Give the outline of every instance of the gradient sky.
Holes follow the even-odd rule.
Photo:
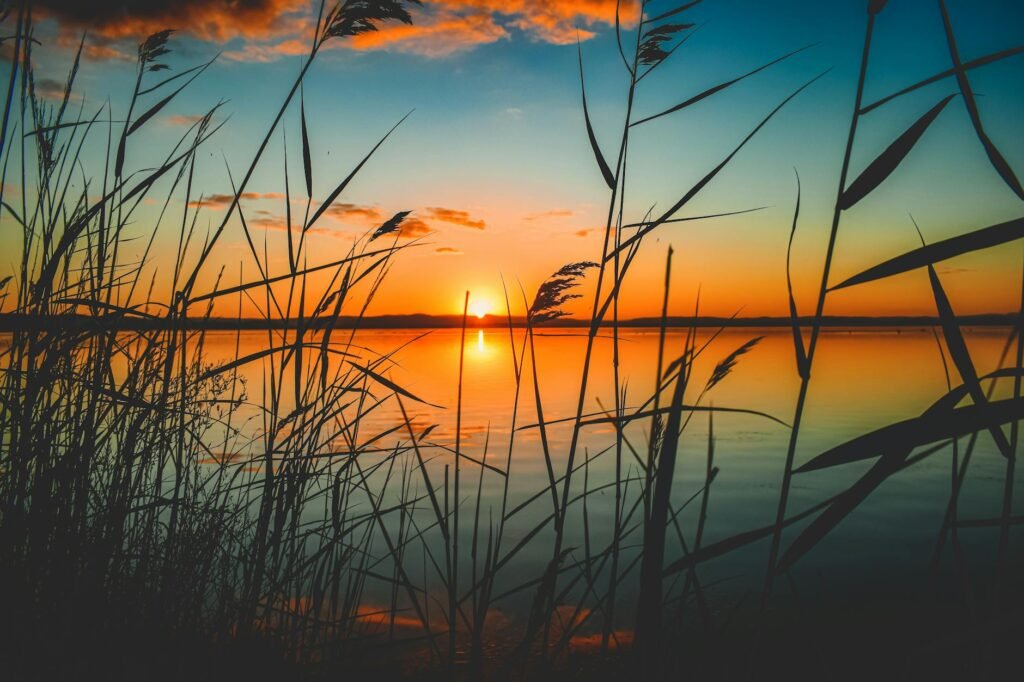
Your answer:
[[[458,313],[464,290],[495,308],[501,299],[501,276],[530,290],[566,262],[599,258],[608,195],[587,142],[580,103],[575,37],[580,27],[592,119],[607,156],[614,158],[628,80],[614,46],[614,0],[446,0],[424,5],[413,27],[393,26],[322,53],[304,85],[315,172],[314,199],[322,199],[396,120],[416,109],[347,190],[313,239],[310,265],[344,256],[353,239],[399,210],[413,210],[425,239],[401,255],[369,313]],[[706,314],[785,315],[785,250],[795,197],[794,166],[803,178],[803,212],[795,247],[794,280],[802,313],[812,312],[849,119],[866,18],[865,0],[706,0],[687,14],[701,29],[639,89],[636,113],[651,114],[801,46],[818,45],[691,108],[635,129],[630,156],[627,220],[638,220],[653,203],[664,210],[721,159],[787,94],[829,66],[833,70],[787,106],[679,216],[768,207],[754,214],[660,227],[644,244],[619,308],[623,317],[658,315],[666,246],[675,247],[672,313],[689,314],[699,285]],[[128,165],[137,169],[160,157],[193,119],[223,98],[230,120],[205,149],[196,184],[207,197],[231,192],[223,159],[241,176],[300,66],[309,38],[312,6],[299,1],[199,2],[77,2],[45,1],[36,54],[41,90],[63,79],[82,29],[90,30],[77,101],[90,117],[107,99],[123,118],[135,73],[134,50],[139,38],[162,27],[180,28],[167,63],[177,70],[222,53],[221,58],[147,128],[145,143],[130,151]],[[908,213],[932,241],[1021,216],[1022,204],[992,170],[957,97],[885,184],[844,216],[832,272],[842,278],[918,245]],[[892,0],[879,17],[865,98],[870,101],[951,66],[935,0]],[[1019,242],[943,263],[939,271],[959,314],[1008,310],[1019,306],[1022,250]],[[1024,176],[1024,55],[970,72],[986,129],[1019,176]],[[1024,5],[1018,0],[947,0],[964,60],[1024,43]],[[928,314],[934,311],[925,273],[920,271],[834,294],[826,311],[835,314]],[[862,121],[851,170],[854,176],[914,120],[957,86],[948,78],[875,111]],[[279,132],[248,188],[246,215],[267,238],[277,273],[284,269],[282,142]],[[255,276],[239,228],[233,224],[216,250],[204,284],[224,265],[228,284]],[[286,118],[293,192],[304,199],[297,105]],[[168,273],[182,206],[167,223],[152,266]],[[19,247],[13,222],[4,219],[0,251]],[[151,229],[158,207],[148,205],[135,219],[140,235]],[[86,168],[99,168],[106,131],[86,153]],[[218,225],[224,209],[211,204],[199,218],[199,227]],[[665,11],[676,2],[657,0],[650,12]],[[233,314],[237,301],[217,312]]]

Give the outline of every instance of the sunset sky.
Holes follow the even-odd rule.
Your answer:
[[[342,257],[354,239],[401,210],[413,210],[409,233],[424,238],[400,257],[369,313],[458,313],[465,289],[486,308],[502,302],[501,277],[530,291],[565,262],[598,259],[609,196],[587,142],[580,99],[576,36],[582,44],[591,114],[604,153],[614,160],[628,81],[614,44],[615,0],[440,0],[414,11],[414,25],[386,24],[380,32],[332,43],[311,70],[304,89],[312,145],[315,206],[397,120],[415,110],[352,183],[311,237],[310,265]],[[686,13],[700,28],[678,53],[640,86],[635,107],[639,116],[654,113],[804,45],[817,45],[691,108],[633,129],[626,220],[639,220],[651,205],[664,210],[725,156],[781,99],[822,70],[834,69],[785,107],[678,217],[766,207],[752,214],[661,227],[645,243],[619,308],[623,318],[659,314],[665,250],[675,248],[672,313],[689,314],[699,285],[703,312],[715,315],[786,315],[785,252],[795,197],[794,166],[803,180],[803,210],[795,247],[795,284],[802,313],[812,312],[851,108],[866,18],[865,0],[804,1],[706,0]],[[129,154],[128,167],[142,168],[160,158],[198,116],[222,99],[230,120],[204,150],[195,184],[208,199],[197,226],[219,225],[230,189],[224,158],[236,179],[243,173],[307,53],[316,6],[296,0],[38,1],[37,87],[57,97],[82,31],[89,31],[75,104],[90,118],[109,99],[116,117],[124,115],[135,74],[135,44],[150,31],[177,28],[166,63],[176,70],[222,55],[184,94],[154,120]],[[907,214],[912,214],[930,242],[1021,216],[1024,207],[992,169],[957,97],[888,181],[844,216],[833,270],[836,281],[920,244]],[[935,0],[891,0],[879,17],[867,84],[867,102],[951,67]],[[939,270],[958,313],[1009,311],[1019,306],[1022,249],[1019,242],[940,264]],[[986,129],[1019,176],[1024,176],[1024,55],[969,72]],[[1024,5],[1017,0],[948,0],[964,61],[1024,43]],[[245,213],[281,273],[284,267],[282,139],[279,131],[248,188]],[[916,272],[834,294],[826,311],[833,314],[933,314],[926,273]],[[864,118],[850,172],[855,175],[926,110],[957,88],[954,79],[945,79],[881,108]],[[228,285],[256,276],[239,228],[231,224],[202,280],[207,286],[222,264]],[[305,208],[297,104],[286,116],[291,190]],[[168,273],[184,202],[177,200],[178,216],[167,220],[152,265]],[[160,206],[149,205],[135,217],[140,235],[152,228]],[[86,151],[86,167],[102,164],[106,130]],[[13,221],[4,218],[0,252],[18,250]],[[623,2],[626,25],[635,25],[636,4]],[[676,2],[656,0],[649,12],[663,12]],[[235,301],[219,313],[233,314]]]

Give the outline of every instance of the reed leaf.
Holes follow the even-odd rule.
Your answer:
[[[702,547],[668,565],[665,569],[666,576],[690,569],[698,564],[724,555],[760,540],[771,537],[776,525],[770,525],[739,533],[719,541]],[[781,525],[785,527],[798,522],[816,512],[827,507],[836,498],[831,498],[815,505],[804,511],[785,520]]]
[[[665,544],[674,473],[679,452],[679,444],[682,427],[683,403],[688,379],[683,371],[676,378],[668,413],[668,417],[653,483],[654,489],[651,495],[651,511],[643,530],[643,553],[641,559],[640,579],[636,621],[636,644],[638,653],[647,659],[649,665],[655,665],[654,660],[660,656],[663,626],[662,621],[664,565]]]
[[[306,188],[308,197],[312,197],[312,170],[310,144],[309,142],[307,122],[304,104],[304,95],[300,92],[300,107],[301,129],[304,173]]]
[[[880,185],[897,167],[910,152],[924,133],[955,95],[947,95],[916,121],[894,141],[849,185],[840,198],[839,207],[845,211],[852,207]]]
[[[891,452],[884,454],[871,468],[868,472],[842,493],[796,537],[776,564],[775,570],[778,575],[784,573],[815,546],[889,477],[901,469],[912,449],[907,448],[899,448]]]
[[[445,409],[440,405],[434,404],[426,401],[418,397],[385,377],[370,369],[350,361],[349,363],[353,368],[369,377],[381,385],[398,394],[406,397],[412,400],[440,409]]]
[[[714,86],[674,106],[659,113],[641,119],[630,124],[632,126],[637,126],[688,107],[772,66],[814,46],[815,45],[807,45],[784,55],[742,75]]]
[[[981,119],[976,99],[965,69],[962,64],[945,0],[939,0],[939,5],[941,12],[950,55],[952,61],[958,84],[974,130],[986,153],[992,166],[1011,190],[1024,201],[1024,189],[1009,164],[984,129]]]
[[[691,8],[701,3],[703,0],[693,0],[690,2],[686,3],[671,10],[669,10],[648,20],[647,23],[655,23],[673,16]]]
[[[670,219],[684,206],[703,190],[731,161],[739,152],[781,109],[798,95],[828,72],[827,70],[809,80],[795,90],[771,110],[745,138],[716,166],[707,173],[696,183],[674,204],[657,219],[649,223],[630,238],[624,240],[605,257],[606,262],[621,253],[626,251],[652,231]]]
[[[793,473],[803,473],[846,464],[879,456],[885,452],[908,447],[916,447],[959,437],[1024,417],[1024,399],[1016,398],[971,405],[950,410],[929,410],[918,417],[901,421],[862,435],[828,450],[795,469]]]
[[[791,324],[798,375],[805,381],[809,379],[810,369],[808,365],[799,315],[794,297],[791,273],[791,260],[793,243],[797,228],[800,211],[801,199],[801,186],[799,174],[794,168],[797,184],[797,194],[792,225],[787,247],[786,264],[786,277],[788,300],[791,320]]]
[[[611,416],[593,417],[597,414],[606,414],[602,412],[581,416],[580,426],[586,426],[617,423],[624,425],[630,422],[668,414],[670,407],[660,407],[655,409],[638,411],[620,416]],[[726,407],[714,405],[692,405],[683,403],[682,408],[684,412],[714,412],[755,416],[767,419],[787,428],[791,428],[789,424],[767,413],[751,409]],[[567,417],[542,422],[544,426],[561,424],[576,421],[576,417]],[[539,428],[542,423],[535,423],[516,428],[519,430],[526,430]]]
[[[209,369],[198,376],[198,381],[201,382],[255,361],[279,353],[288,353],[297,350],[295,343],[263,349]],[[357,357],[359,355],[335,349],[328,349],[326,352],[345,357]],[[312,343],[299,344],[300,348],[319,349],[319,345]]]
[[[307,230],[314,225],[317,221],[330,207],[333,203],[379,148],[398,127],[413,113],[410,111],[397,122],[372,148],[350,173],[340,182],[319,207],[307,223],[304,230]]]
[[[889,277],[933,264],[968,253],[1000,245],[1024,237],[1024,217],[976,230],[967,234],[928,244],[879,264],[849,278],[828,290],[832,291]]]
[[[942,80],[957,73],[957,69],[950,68],[897,91],[861,108],[858,114],[862,116],[885,104],[894,99],[914,91],[920,88]],[[994,63],[1019,54],[1024,53],[1024,46],[1016,46],[987,55],[961,64],[961,68],[966,71]]]
[[[137,131],[172,101],[208,68],[213,63],[213,59],[203,65],[187,80],[175,90],[147,110],[136,119],[129,127],[125,135],[126,137],[131,135]]]
[[[976,370],[955,314],[934,267],[929,264],[928,269],[929,278],[948,351],[974,403],[979,406],[987,404],[988,399],[981,387]],[[1000,451],[1007,458],[1012,457],[1013,453],[1004,433],[998,425],[990,424],[988,428]]]
[[[616,178],[607,163],[596,138],[589,114],[586,96],[581,47],[577,40],[582,103],[584,117],[589,141],[600,171],[609,189],[614,190],[616,183]]]

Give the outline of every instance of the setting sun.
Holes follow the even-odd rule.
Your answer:
[[[475,298],[471,297],[469,305],[469,313],[482,320],[486,315],[490,313],[492,309],[492,305],[487,299],[481,298]]]

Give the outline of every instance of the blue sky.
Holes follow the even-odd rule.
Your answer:
[[[415,210],[434,230],[423,245],[402,256],[381,296],[379,312],[453,312],[466,287],[497,300],[501,274],[530,288],[567,261],[598,258],[608,195],[589,149],[582,118],[575,44],[556,44],[528,23],[530,9],[508,15],[470,7],[487,14],[507,35],[493,42],[454,46],[460,35],[432,34],[429,48],[395,39],[376,49],[332,49],[323,54],[305,82],[305,100],[314,155],[314,196],[321,199],[399,117],[416,110],[339,200],[389,216],[396,210]],[[651,205],[666,208],[730,151],[777,103],[805,81],[831,67],[832,71],[783,109],[680,216],[763,207],[758,213],[660,228],[644,247],[622,305],[630,315],[652,315],[659,309],[661,269],[668,243],[676,249],[677,276],[672,306],[689,311],[698,285],[708,313],[784,314],[785,310],[785,248],[795,195],[794,166],[802,177],[804,208],[795,248],[797,288],[805,310],[816,293],[864,35],[866,2],[707,0],[685,14],[700,30],[639,89],[636,114],[651,114],[804,45],[817,45],[685,111],[633,129],[626,219],[638,220]],[[898,170],[881,188],[843,217],[834,272],[846,276],[917,245],[910,212],[931,241],[1021,216],[1020,201],[992,170],[958,97],[951,103]],[[202,112],[223,98],[230,121],[210,144],[197,180],[205,195],[230,192],[222,155],[237,175],[243,170],[301,64],[302,56],[282,55],[265,62],[220,58],[148,131],[147,143],[132,150],[128,163],[142,166],[186,128],[175,122]],[[892,0],[878,18],[866,90],[868,102],[950,67],[937,1]],[[583,42],[588,98],[597,135],[607,156],[615,157],[629,78],[622,66],[604,5],[583,2],[575,21],[593,36]],[[1021,263],[1019,243],[951,261],[940,268],[959,313],[1016,307]],[[1023,54],[970,72],[987,131],[1019,176],[1024,174]],[[1010,0],[948,0],[960,49],[965,60],[1024,43],[1024,5]],[[951,77],[901,98],[863,118],[850,170],[854,175],[936,101],[958,90]],[[930,313],[926,278],[915,273],[835,295],[833,312]],[[116,58],[87,61],[78,86],[90,114],[109,96],[116,115],[125,111],[136,65]],[[174,39],[168,64],[177,69],[214,56],[292,39],[287,35],[201,39],[185,31]],[[60,80],[68,62],[67,36],[85,27],[76,22],[49,18],[40,27],[39,72]],[[282,138],[278,133],[248,190],[264,193],[282,192]],[[301,188],[298,109],[293,107],[286,120],[293,191]],[[217,248],[220,261],[236,270],[246,257],[236,230]],[[330,227],[349,236],[373,228],[372,219],[354,217]],[[124,50],[134,39],[89,26],[101,44]],[[436,218],[434,208],[464,213],[463,223],[484,224],[484,230]],[[347,248],[348,242],[325,236],[317,241],[318,254]],[[264,199],[251,210],[280,217],[284,202]],[[429,7],[416,17],[426,25],[451,8]],[[90,150],[94,163],[101,162],[99,143]],[[672,7],[657,1],[648,14]]]

